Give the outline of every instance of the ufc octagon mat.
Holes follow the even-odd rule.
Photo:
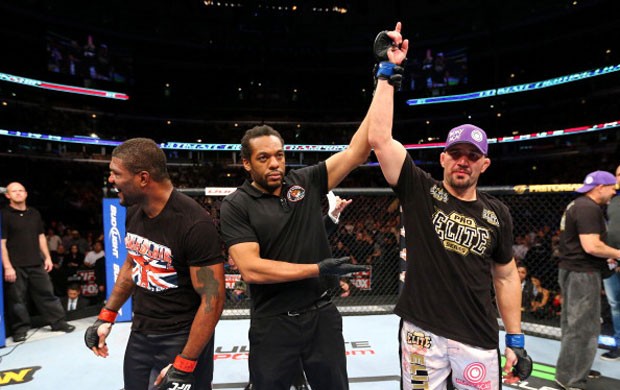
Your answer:
[[[84,330],[93,322],[94,317],[70,322],[78,327],[73,333],[67,334],[49,331],[49,327],[29,331],[29,340],[21,344],[15,344],[9,337],[6,348],[0,348],[0,387],[12,390],[53,390],[57,389],[76,390],[122,390],[122,361],[125,345],[130,329],[129,323],[116,324],[108,341],[111,356],[106,359],[96,357],[84,346],[83,339]],[[370,316],[344,316],[344,328],[351,390],[382,390],[399,389],[399,367],[397,337],[398,319],[395,315],[374,315]],[[214,389],[243,389],[247,382],[247,355],[249,350],[247,336],[249,320],[222,320],[216,327]],[[517,389],[560,390],[553,380],[559,347],[559,341],[527,336],[526,348],[535,361],[534,372],[531,378],[517,385],[504,385],[502,390]],[[589,382],[588,390],[620,390],[620,361],[608,362],[601,360],[600,355],[606,351],[600,348],[592,368],[603,373],[603,377]]]

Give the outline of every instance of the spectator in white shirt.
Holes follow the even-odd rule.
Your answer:
[[[102,243],[98,241],[94,243],[92,250],[87,252],[85,256],[84,263],[87,267],[93,267],[96,265],[97,261],[104,258],[105,254]]]
[[[49,251],[53,254],[57,252],[58,248],[58,246],[62,244],[62,239],[56,233],[53,228],[49,228],[47,231],[46,237]]]

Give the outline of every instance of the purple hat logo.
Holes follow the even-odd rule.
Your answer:
[[[445,145],[445,149],[447,149],[453,145],[461,143],[468,143],[474,145],[479,151],[485,155],[487,155],[488,151],[487,135],[483,130],[476,126],[469,124],[465,124],[454,128],[449,133]]]
[[[583,185],[575,191],[581,193],[586,193],[590,191],[599,185],[616,185],[616,179],[614,175],[608,172],[604,171],[595,171],[588,174],[584,180]]]

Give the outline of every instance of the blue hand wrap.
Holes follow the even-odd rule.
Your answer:
[[[506,334],[505,339],[506,347],[513,348],[524,348],[525,341],[524,334]]]
[[[394,74],[394,67],[397,65],[395,64],[387,61],[383,61],[379,63],[378,69],[376,75],[379,78],[383,79],[387,79]]]

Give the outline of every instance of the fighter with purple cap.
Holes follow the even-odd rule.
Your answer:
[[[402,144],[392,138],[394,87],[387,80],[379,79],[373,103],[381,106],[369,116],[369,143],[373,147],[386,180],[396,193],[402,206],[407,237],[407,269],[404,287],[394,312],[401,317],[400,333],[401,379],[402,389],[445,389],[448,383],[459,389],[501,389],[501,377],[497,313],[498,308],[507,334],[504,369],[510,382],[527,378],[531,372],[532,362],[524,348],[524,336],[521,330],[521,286],[512,252],[512,221],[507,207],[497,199],[477,189],[478,178],[490,167],[487,137],[483,129],[467,124],[456,127],[449,132],[440,162],[444,170],[443,179],[439,182],[417,166]],[[491,286],[495,286],[495,307]],[[403,38],[390,36],[395,42]],[[397,50],[393,49],[387,55],[394,55]]]

